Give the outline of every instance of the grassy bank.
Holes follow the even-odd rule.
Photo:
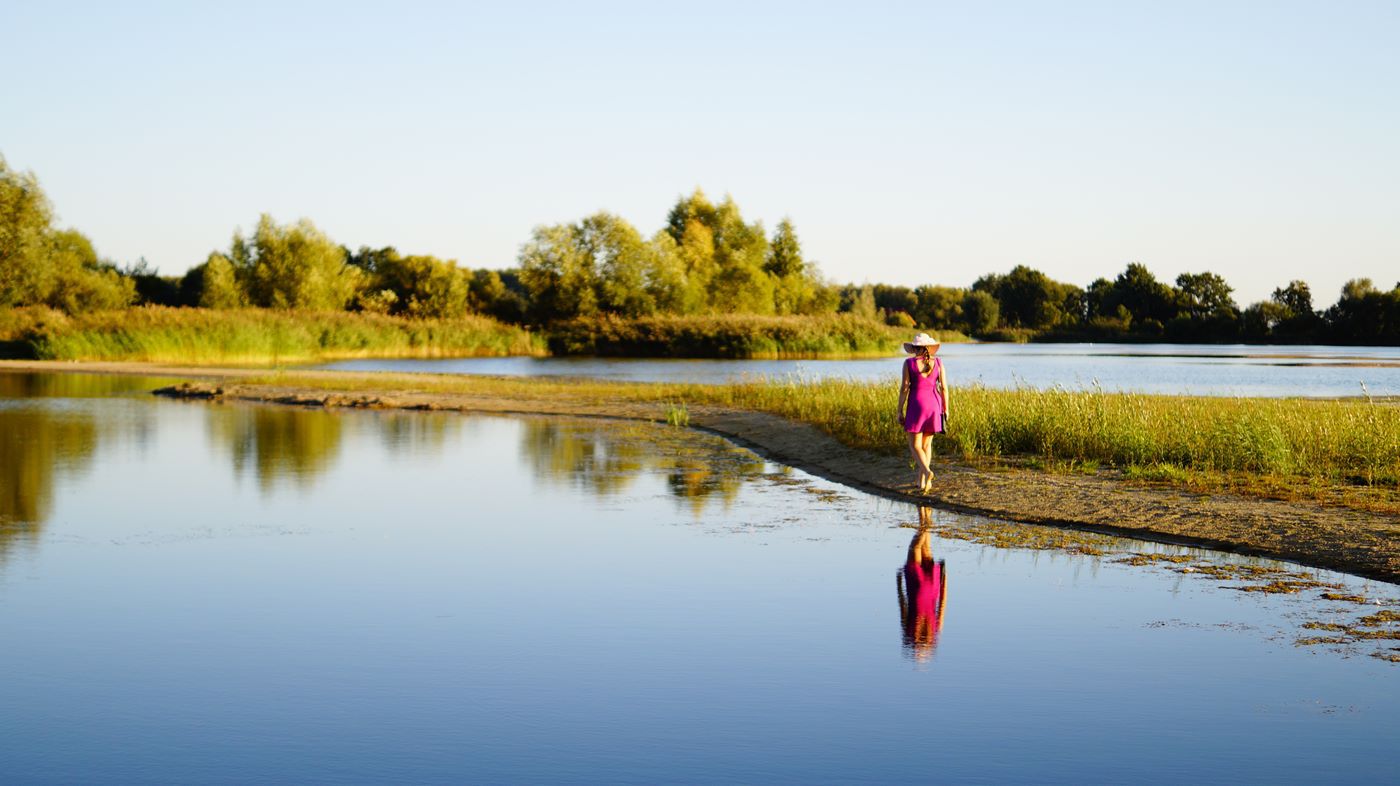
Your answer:
[[[662,316],[625,320],[607,315],[552,324],[543,336],[478,315],[448,320],[411,319],[351,312],[294,312],[258,309],[214,310],[150,306],[72,316],[46,308],[0,309],[0,358],[211,364],[289,363],[361,357],[442,357],[558,354],[641,357],[727,358],[799,358],[885,356],[897,353],[910,331],[847,315],[797,316]],[[961,334],[944,333],[943,341],[967,341]]]
[[[574,319],[549,326],[549,347],[552,354],[627,357],[751,358],[798,358],[876,356],[899,353],[901,342],[908,340],[911,331],[844,314],[813,316],[763,316],[743,315],[659,316],[625,320],[610,316]],[[967,340],[957,334],[946,336],[942,340]]]
[[[1146,479],[1185,480],[1185,471],[1235,473],[1392,487],[1400,485],[1400,406],[1363,400],[1325,401],[1292,399],[1196,397],[1054,390],[1002,390],[973,387],[953,390],[951,428],[940,449],[968,460],[1024,456],[1083,467],[1114,466]],[[720,392],[726,402],[780,414],[818,426],[851,446],[886,452],[903,450],[903,435],[895,417],[895,387],[844,381],[776,382],[730,386]]]
[[[544,354],[543,341],[522,329],[477,316],[448,320],[419,320],[346,312],[309,313],[252,309],[222,311],[183,308],[145,307],[72,316],[47,309],[0,309],[0,352],[9,357],[63,360],[103,360],[203,364],[290,363],[361,357],[436,357]]]

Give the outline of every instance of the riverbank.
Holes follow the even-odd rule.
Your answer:
[[[898,352],[909,331],[848,314],[764,316],[756,315],[663,315],[625,319],[607,315],[561,321],[530,328],[471,313],[451,318],[421,318],[360,312],[263,309],[216,309],[145,306],[72,315],[46,307],[0,309],[0,358],[102,362],[141,362],[234,365],[279,365],[363,358],[444,358],[526,356],[590,356],[741,359],[887,357]],[[968,341],[966,336],[948,331],[944,341]]]
[[[0,356],[64,361],[214,364],[218,365],[304,363],[334,359],[534,356],[546,355],[544,340],[524,329],[481,316],[469,315],[453,319],[417,319],[365,313],[289,311],[268,309],[237,309],[225,310],[149,306],[72,315],[41,307],[0,310]]]
[[[730,438],[777,461],[885,497],[1005,520],[1124,535],[1154,541],[1191,545],[1274,558],[1400,583],[1400,519],[1392,511],[1394,490],[1383,489],[1363,504],[1330,495],[1280,500],[1255,483],[1208,493],[1119,470],[1082,467],[1069,471],[1028,460],[969,461],[949,456],[939,457],[937,490],[927,497],[916,494],[906,456],[854,446],[813,425],[776,414],[730,404],[702,400],[703,386],[641,385],[425,375],[318,372],[277,373],[238,368],[196,368],[125,363],[2,362],[0,371],[116,373],[192,380],[166,392],[173,397],[324,407],[385,408],[512,414],[622,418],[657,422],[680,421]]]

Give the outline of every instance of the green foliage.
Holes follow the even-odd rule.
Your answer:
[[[665,357],[750,358],[886,355],[896,352],[905,334],[877,322],[844,315],[804,316],[713,315],[707,316],[662,315],[626,320],[608,314],[552,324],[549,342],[551,353],[612,356]]]
[[[519,258],[520,279],[528,293],[533,317],[538,323],[553,319],[592,315],[598,311],[595,289],[597,276],[593,259],[577,240],[580,231],[576,226],[554,225],[535,228],[529,243],[522,248]]]
[[[1363,278],[1350,281],[1344,286],[1340,300],[1327,311],[1326,317],[1333,335],[1355,343],[1400,345],[1400,282],[1391,291],[1378,290],[1370,279]]]
[[[461,269],[453,262],[425,255],[401,257],[394,253],[376,272],[377,289],[391,291],[395,295],[389,313],[425,318],[443,319],[461,317],[468,312],[469,272]]]
[[[805,265],[800,244],[791,220],[785,217],[778,225],[770,242],[764,269],[772,275],[780,279],[801,276],[805,269]]]
[[[838,312],[849,314],[858,319],[873,320],[878,318],[878,310],[872,285],[867,284],[862,286],[848,285],[840,290]]]
[[[99,260],[89,240],[75,230],[59,230],[51,233],[48,260],[51,288],[43,303],[70,313],[101,309],[123,308],[135,299],[135,286],[132,280],[123,276],[112,265]]]
[[[1044,274],[1023,265],[1018,265],[1006,275],[992,274],[981,277],[973,285],[973,291],[987,292],[998,301],[1000,322],[1008,327],[1044,330],[1066,325],[1078,324],[1080,317],[1078,310],[1084,293],[1073,285],[1056,282]]]
[[[341,312],[306,312],[254,309],[227,311],[193,308],[142,307],[113,311],[100,311],[71,316],[47,309],[13,309],[0,325],[0,344],[9,344],[11,354],[54,360],[118,360],[193,363],[229,363],[306,362],[325,359],[364,357],[439,357],[543,354],[543,340],[527,332],[484,317],[469,316],[450,320],[426,320]]]
[[[212,309],[231,309],[247,306],[247,298],[237,279],[233,264],[229,258],[219,252],[212,252],[202,267],[199,296],[197,302],[200,307]]]
[[[351,303],[363,278],[362,270],[348,264],[345,251],[322,233],[309,221],[304,219],[292,225],[278,226],[268,214],[262,214],[251,238],[246,239],[236,232],[228,255],[250,304],[264,308],[320,310],[341,310]]]
[[[10,170],[4,158],[0,156],[0,306],[26,305],[44,302],[52,285],[48,260],[52,233],[52,209],[33,173],[21,173]]]
[[[1198,274],[1182,274],[1177,277],[1174,293],[1176,302],[1175,309],[1176,313],[1168,323],[1168,334],[1176,340],[1207,340],[1212,337],[1234,335],[1239,329],[1240,312],[1232,297],[1232,288],[1217,274],[1207,272]]]
[[[524,292],[515,271],[500,272],[492,270],[480,269],[473,272],[468,287],[468,308],[474,313],[487,315],[502,321],[519,324],[525,320],[528,308]]]
[[[119,308],[135,299],[135,284],[115,270],[114,266],[99,259],[90,241],[76,230],[59,230],[54,227],[52,209],[35,176],[10,170],[4,158],[0,156],[0,307],[11,306],[46,305],[72,313],[95,308]]]
[[[632,318],[664,313],[813,314],[832,311],[833,299],[813,267],[804,261],[794,227],[789,219],[781,222],[771,244],[759,223],[745,223],[737,205],[728,196],[716,206],[698,190],[672,207],[665,230],[648,240],[621,217],[602,212],[575,223],[538,227],[519,255],[519,277],[529,303],[529,318],[538,324],[608,313]]]
[[[916,323],[913,317],[903,311],[886,312],[885,323],[893,327],[908,329],[916,327]]]
[[[977,291],[969,291],[964,298],[961,305],[962,318],[961,323],[968,332],[973,335],[980,335],[989,333],[999,327],[1000,317],[1000,307],[998,301],[987,292]]]
[[[1166,324],[1176,316],[1176,304],[1178,299],[1172,289],[1158,281],[1144,265],[1135,262],[1130,264],[1113,282],[1101,286],[1097,281],[1089,296],[1090,317],[1105,315],[1117,317],[1120,305],[1131,317],[1131,323],[1137,331],[1152,334],[1160,334]]]

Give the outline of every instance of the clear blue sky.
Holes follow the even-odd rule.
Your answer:
[[[339,242],[445,256],[471,267],[510,267],[532,227],[610,209],[653,233],[676,198],[698,186],[717,197],[727,193],[768,228],[790,215],[807,252],[833,280],[968,285],[979,275],[1024,263],[1081,286],[1142,260],[1163,280],[1206,269],[1225,275],[1243,306],[1296,277],[1309,281],[1320,304],[1330,304],[1347,278],[1367,276],[1389,289],[1400,274],[1400,3],[1355,1],[1045,2],[814,3],[708,2],[691,6],[657,3],[8,3],[3,15],[0,151],[12,167],[36,172],[65,224],[88,233],[102,255],[124,262],[143,256],[167,273],[181,273],[266,211],[282,222],[307,216]]]

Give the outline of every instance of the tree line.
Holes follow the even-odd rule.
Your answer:
[[[0,307],[41,305],[73,313],[145,304],[228,309],[250,307],[315,310],[346,310],[417,317],[452,318],[475,312],[516,324],[543,325],[579,317],[723,314],[812,315],[846,312],[900,326],[955,331],[995,339],[1318,342],[1400,344],[1400,283],[1385,291],[1366,278],[1348,281],[1335,304],[1320,309],[1305,281],[1290,281],[1267,299],[1240,309],[1226,280],[1213,272],[1182,274],[1172,283],[1159,281],[1144,264],[1132,263],[1113,279],[1101,278],[1081,289],[1026,266],[980,277],[969,287],[832,284],[804,256],[793,222],[784,218],[769,235],[760,222],[747,221],[731,197],[714,203],[699,189],[673,204],[663,228],[648,238],[621,217],[603,211],[571,223],[537,226],[509,270],[473,269],[431,255],[403,254],[393,247],[350,249],[333,241],[308,220],[282,225],[263,214],[248,235],[236,230],[227,248],[216,250],[182,276],[159,276],[142,260],[124,267],[98,257],[90,241],[77,230],[56,228],[52,209],[33,174],[12,171],[0,156]]]

